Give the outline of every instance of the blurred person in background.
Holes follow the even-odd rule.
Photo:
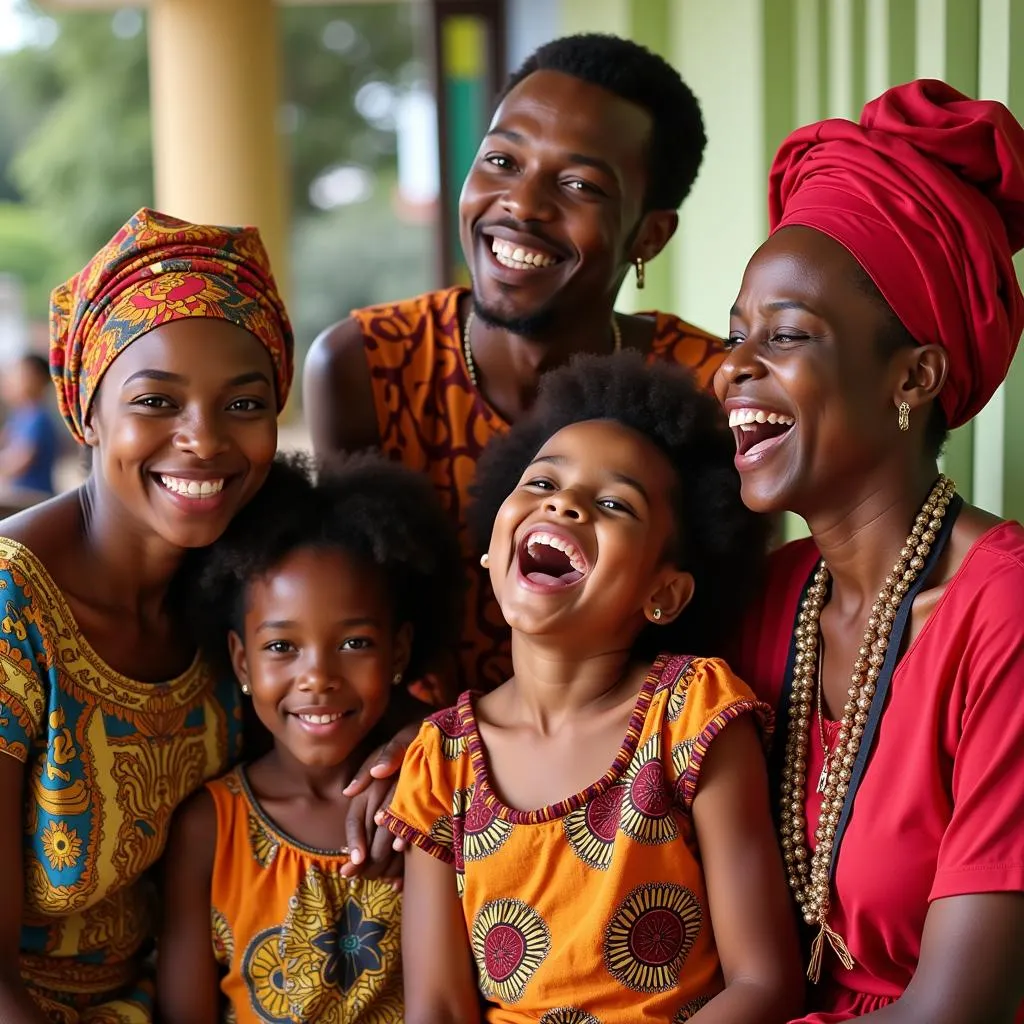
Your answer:
[[[58,453],[58,436],[49,408],[51,382],[47,360],[38,355],[26,354],[2,376],[2,397],[10,411],[0,436],[0,484],[20,490],[34,492],[40,499],[54,494],[54,467]]]

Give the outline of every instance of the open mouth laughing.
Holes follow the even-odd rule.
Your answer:
[[[736,440],[737,452],[737,460],[755,460],[764,455],[785,439],[795,424],[795,418],[785,413],[759,408],[733,408],[729,414],[729,425],[732,429]]]
[[[547,590],[569,587],[581,581],[589,571],[588,563],[579,548],[568,537],[541,529],[535,529],[528,533],[520,544],[517,553],[519,571],[522,577],[535,586]]]

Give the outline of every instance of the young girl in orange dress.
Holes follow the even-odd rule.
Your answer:
[[[274,740],[270,753],[212,783],[185,804],[174,822],[166,860],[165,921],[159,944],[157,996],[161,1020],[169,1024],[316,1020],[325,1024],[399,1024],[403,1019],[400,943],[400,897],[393,882],[355,874],[343,842],[349,808],[339,778],[378,741],[374,732],[396,727],[385,721],[390,697],[406,676],[422,671],[454,637],[459,583],[457,541],[428,482],[383,459],[358,459],[314,478],[307,462],[294,458],[276,463],[260,494],[209,554],[201,573],[201,606],[219,621],[231,615],[217,642],[223,661],[225,644],[242,693]]]
[[[756,582],[764,551],[764,527],[742,507],[730,438],[718,410],[681,369],[644,366],[641,357],[629,353],[583,360],[546,377],[536,409],[491,446],[480,464],[474,520],[495,594],[512,631],[513,677],[488,695],[463,694],[457,705],[428,719],[407,755],[394,800],[382,820],[411,846],[406,856],[403,951],[407,1024],[541,1021],[545,1024],[636,1024],[641,1021],[760,1024],[786,1021],[801,1005],[802,987],[796,932],[769,810],[762,738],[769,712],[714,653]]]

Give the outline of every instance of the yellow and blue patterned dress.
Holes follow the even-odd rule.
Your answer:
[[[152,1020],[152,988],[143,966],[153,932],[154,893],[147,871],[162,854],[173,810],[191,792],[224,769],[240,738],[240,717],[235,685],[227,680],[218,685],[199,660],[182,675],[166,683],[141,683],[119,674],[101,660],[82,637],[62,593],[39,560],[25,546],[0,537],[0,755],[15,757],[27,767],[24,827],[24,903],[20,966],[25,985],[48,1018],[61,1024],[133,1024]]]
[[[339,868],[349,860],[342,852],[313,849],[282,833],[266,815],[250,790],[243,769],[239,768],[207,786],[216,808],[217,835],[211,885],[211,925],[215,956],[224,972],[220,986],[230,1007],[226,1019],[236,1024],[286,1024],[315,1021],[319,1024],[402,1024],[404,1013],[401,970],[400,897],[388,881],[340,877]]]

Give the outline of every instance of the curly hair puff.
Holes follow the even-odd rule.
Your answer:
[[[290,553],[303,548],[337,549],[378,568],[387,582],[396,625],[410,623],[414,632],[407,677],[415,680],[430,670],[441,651],[457,642],[462,586],[460,553],[455,533],[428,480],[376,454],[363,454],[320,465],[301,453],[277,457],[261,490],[235,518],[223,536],[204,552],[197,574],[197,627],[205,653],[221,667],[225,665],[227,631],[239,628],[244,616],[246,591],[251,582],[272,572]]]
[[[677,533],[669,555],[679,568],[692,574],[696,585],[691,603],[671,625],[648,624],[636,639],[634,654],[650,658],[662,651],[721,657],[745,603],[755,595],[764,568],[769,534],[769,521],[745,508],[740,497],[740,480],[733,464],[736,446],[716,400],[698,389],[690,375],[680,367],[666,364],[646,365],[641,354],[631,351],[609,356],[583,356],[544,377],[535,407],[504,436],[490,443],[479,463],[468,520],[479,550],[486,550],[497,513],[506,497],[514,491],[530,462],[548,439],[567,426],[590,420],[611,420],[637,431],[662,451],[676,471],[678,484],[671,496]]]
[[[502,99],[526,77],[538,70],[556,71],[596,85],[645,110],[653,121],[648,156],[648,179],[644,210],[678,209],[689,193],[700,169],[706,144],[706,136],[699,102],[673,66],[638,43],[609,34],[590,33],[572,35],[553,40],[538,48],[509,78],[502,94]]]

